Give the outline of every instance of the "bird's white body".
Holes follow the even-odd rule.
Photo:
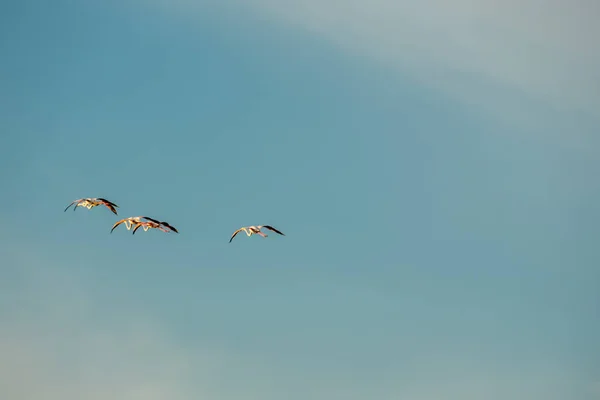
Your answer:
[[[75,207],[84,207],[88,209],[91,209],[99,205],[98,203],[94,203],[87,200],[84,200],[84,201],[75,205]]]
[[[260,231],[262,230],[259,229],[263,228],[260,226],[248,226],[250,227],[245,227],[241,228],[246,234],[249,237],[253,235],[253,234],[257,234],[263,237],[267,237],[268,235]]]

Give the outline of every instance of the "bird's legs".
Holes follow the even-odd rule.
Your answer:
[[[76,205],[74,209],[77,207],[84,207],[89,209],[89,207],[88,207],[90,203],[86,200],[84,201],[83,201],[77,204]]]
[[[147,231],[150,229],[155,228],[159,229],[164,232],[169,232],[161,226],[157,224],[153,223],[144,223],[143,222],[142,227],[145,230],[143,231]]]
[[[93,208],[99,204],[96,204],[87,200],[77,205],[87,208],[89,211],[92,207]]]
[[[139,222],[132,220],[125,220],[124,223],[127,229],[127,230],[131,230],[131,229],[140,224]]]
[[[255,233],[263,237],[264,238],[266,238],[268,235],[260,231],[256,231]]]

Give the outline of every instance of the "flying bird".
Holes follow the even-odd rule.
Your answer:
[[[116,215],[118,215],[116,209],[118,206],[110,201],[103,198],[81,198],[83,199],[78,199],[74,201],[67,206],[64,211],[66,211],[70,207],[75,204],[73,209],[74,211],[79,207],[84,207],[88,209],[88,210],[93,208],[97,206],[103,205]]]
[[[150,229],[158,229],[164,232],[168,232],[173,231],[177,233],[179,232],[172,226],[166,222],[162,222],[148,217],[140,216],[135,217],[131,217],[120,220],[115,223],[111,229],[111,233],[119,225],[124,223],[127,230],[133,229],[132,235],[141,227],[146,231]]]
[[[261,231],[262,227],[275,232],[281,235],[286,236],[283,233],[271,226],[265,225],[258,225],[260,226],[256,226],[242,227],[234,232],[231,237],[229,243],[231,243],[234,238],[239,232],[244,231],[248,237],[253,236],[251,235],[257,234],[265,238],[269,236]]]

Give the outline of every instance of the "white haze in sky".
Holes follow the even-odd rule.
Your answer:
[[[467,103],[490,109],[504,105],[498,98],[498,93],[487,93],[495,88],[511,91],[515,97],[522,97],[544,104],[552,110],[574,111],[600,118],[600,47],[597,39],[600,35],[600,26],[596,22],[600,9],[600,2],[577,0],[570,2],[560,1],[518,0],[459,0],[450,2],[439,0],[412,1],[378,0],[369,1],[349,0],[254,0],[225,2],[181,0],[170,2],[159,0],[144,2],[162,6],[167,10],[192,14],[218,5],[231,10],[249,9],[268,21],[287,27],[303,30],[319,37],[353,54],[370,58],[410,76],[424,84],[442,90]]]

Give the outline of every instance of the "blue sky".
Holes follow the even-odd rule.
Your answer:
[[[433,0],[415,8],[402,1],[349,2],[343,9],[333,0],[295,2],[249,1],[132,1],[96,4],[59,0],[51,3],[28,1],[6,5],[0,20],[0,121],[0,175],[3,191],[0,282],[0,391],[6,399],[90,399],[356,399],[596,399],[600,394],[600,322],[597,317],[600,253],[596,244],[600,219],[599,95],[597,89],[600,57],[585,1],[578,11],[550,4],[533,27],[525,19],[536,12],[534,1],[477,5],[461,0],[451,8]],[[108,231],[117,218],[104,208],[62,213],[73,198],[104,197],[118,204],[120,216],[148,215],[172,223],[182,233]],[[230,234],[241,225],[272,224],[287,236],[239,237],[229,245]]]

